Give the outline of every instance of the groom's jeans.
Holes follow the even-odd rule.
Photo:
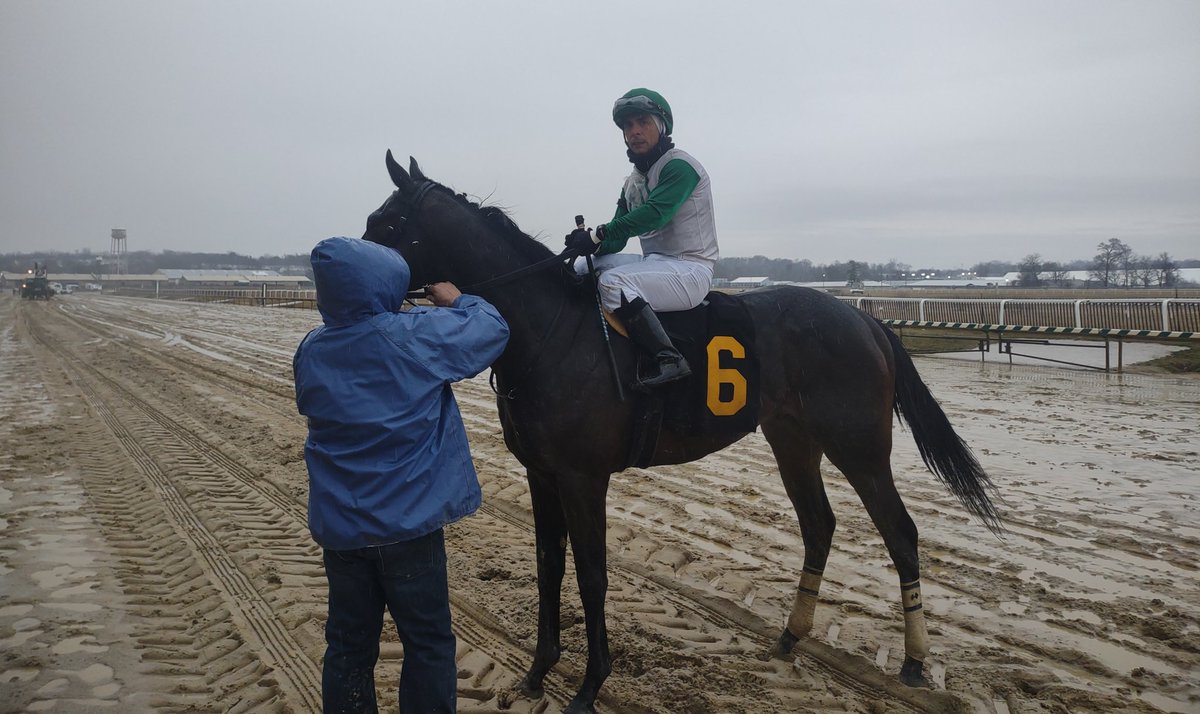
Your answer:
[[[456,644],[451,628],[444,535],[441,529],[411,541],[347,551],[324,550],[324,561],[329,587],[329,615],[325,631],[327,646],[323,666],[322,695],[324,712],[377,712],[373,669],[378,658],[384,608],[391,612],[404,652],[399,688],[399,707],[404,714],[438,714],[455,712],[457,683]]]

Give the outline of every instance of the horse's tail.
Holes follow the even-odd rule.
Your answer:
[[[965,442],[957,435],[943,410],[920,377],[910,355],[894,332],[880,323],[891,345],[896,369],[894,408],[897,416],[908,424],[925,465],[959,500],[968,511],[980,519],[993,533],[1000,534],[1005,529],[990,496],[996,488]]]

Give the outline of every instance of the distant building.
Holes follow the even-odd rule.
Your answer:
[[[890,287],[905,287],[917,289],[924,288],[981,288],[1002,287],[1010,285],[1005,276],[990,277],[982,276],[966,278],[942,279],[937,278],[901,281],[889,281]]]
[[[209,287],[264,286],[269,288],[292,289],[305,287],[311,285],[311,281],[304,275],[282,275],[273,270],[203,269],[160,269],[155,273],[162,276],[172,287]]]
[[[55,282],[65,285],[76,285],[81,288],[89,284],[102,286],[106,288],[119,287],[152,288],[157,284],[167,281],[164,276],[156,275],[134,275],[130,274],[106,275],[81,273],[77,274],[65,273],[48,273],[47,277],[50,282]],[[7,283],[16,280],[17,284],[25,278],[25,273],[6,272],[2,274]]]
[[[214,269],[197,270],[183,269],[161,269],[152,274],[92,274],[48,273],[48,280],[66,285],[71,284],[82,288],[89,283],[107,288],[123,287],[128,288],[153,289],[157,287],[197,288],[242,287],[265,287],[269,289],[304,289],[312,287],[312,282],[306,275],[282,275],[272,270],[236,270]],[[0,280],[5,284],[19,284],[26,277],[25,273],[5,272],[0,274]]]

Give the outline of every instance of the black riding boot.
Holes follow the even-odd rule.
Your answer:
[[[685,378],[691,374],[691,369],[682,355],[673,345],[654,312],[640,296],[627,305],[620,306],[614,313],[625,325],[632,340],[641,348],[653,356],[657,362],[657,373],[639,381],[640,386],[652,387]]]

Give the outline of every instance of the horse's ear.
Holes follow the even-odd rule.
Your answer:
[[[400,165],[395,161],[389,148],[387,152],[385,161],[389,175],[397,188],[403,190],[407,191],[411,189],[413,181]]]
[[[410,155],[410,162],[409,173],[411,174],[414,181],[426,181],[428,180],[421,171],[415,159]]]

